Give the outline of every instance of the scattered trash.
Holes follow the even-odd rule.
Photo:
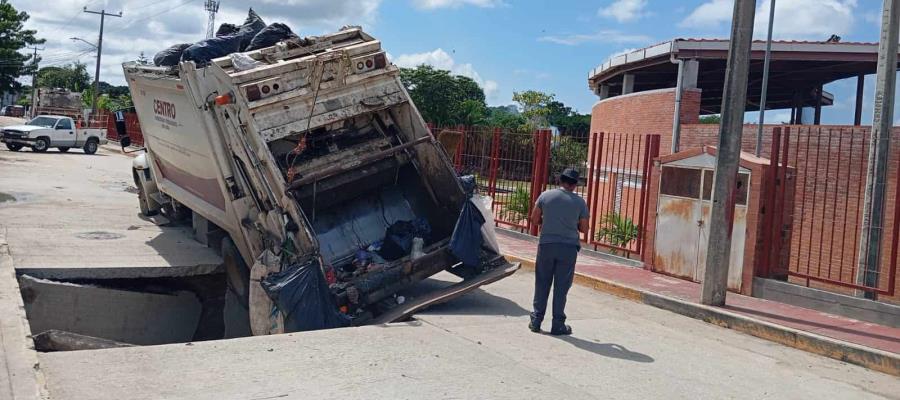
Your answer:
[[[412,242],[415,237],[428,238],[431,232],[431,228],[428,222],[424,218],[420,218],[414,221],[398,221],[388,227],[387,231],[382,243],[379,253],[386,260],[391,261],[399,259],[410,254],[412,247]]]
[[[398,305],[401,305],[405,303],[406,302],[406,298],[403,296],[396,296],[396,301]]]
[[[219,26],[214,36],[219,37],[231,35],[236,33],[239,31],[239,27],[233,24],[229,23],[224,23]]]
[[[411,259],[415,260],[424,256],[424,252],[423,250],[424,244],[424,240],[419,237],[414,237],[412,243],[412,247],[410,255]]]

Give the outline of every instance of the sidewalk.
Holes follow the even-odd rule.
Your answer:
[[[900,376],[900,329],[875,324],[772,301],[730,293],[725,307],[710,307],[699,304],[700,284],[667,276],[591,255],[580,254],[576,268],[576,283],[591,286],[595,289],[726,327],[797,348],[895,375]],[[535,241],[498,231],[498,240],[507,258],[522,262],[524,269],[533,269],[537,248]]]

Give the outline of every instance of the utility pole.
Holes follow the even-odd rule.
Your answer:
[[[208,21],[206,38],[212,38],[214,34],[215,28],[215,16],[219,8],[220,1],[214,0],[206,0],[205,5],[205,10],[209,13]]]
[[[36,115],[37,84],[38,64],[37,52],[45,49],[36,47],[38,46],[28,47],[33,50],[32,64],[34,64],[34,68],[32,78],[32,83],[31,104],[30,115],[33,119]]]
[[[95,74],[95,78],[93,86],[93,95],[91,112],[91,116],[94,117],[97,111],[97,105],[99,94],[99,82],[101,61],[103,33],[105,16],[120,17],[121,19],[122,13],[121,11],[116,14],[107,13],[105,9],[100,11],[91,11],[84,7],[83,11],[86,13],[97,14],[101,16],[99,36],[97,44],[97,56]]]
[[[874,103],[874,118],[868,152],[866,183],[864,195],[858,258],[858,270],[857,283],[871,287],[876,286],[880,264],[883,233],[885,193],[896,86],[896,74],[899,28],[900,30],[900,0],[884,0],[882,17]]]
[[[768,86],[771,55],[771,50],[774,22],[776,0],[770,0],[770,5],[768,27],[766,47],[764,62],[761,94],[759,116],[759,121],[756,142],[755,154],[758,158],[761,154],[762,144],[762,139],[764,128]]]
[[[743,122],[747,98],[747,90],[756,0],[735,0],[721,112],[721,122],[717,152],[706,266],[702,286],[701,303],[707,305],[721,306],[725,304],[730,259],[735,200],[736,186],[740,157]]]

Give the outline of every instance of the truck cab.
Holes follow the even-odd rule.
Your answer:
[[[61,152],[66,152],[70,149],[81,147],[86,154],[95,154],[101,145],[107,143],[106,129],[96,128],[81,128],[71,117],[55,115],[42,115],[34,118],[25,124],[3,127],[1,140],[10,151],[18,151],[25,147],[29,147],[36,152],[45,152],[51,148],[56,148]]]

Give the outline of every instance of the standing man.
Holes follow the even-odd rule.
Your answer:
[[[579,180],[579,173],[570,167],[561,172],[559,188],[546,191],[539,196],[531,214],[531,222],[541,225],[535,272],[535,290],[530,324],[529,329],[533,332],[540,332],[552,284],[553,289],[552,326],[550,335],[570,335],[572,331],[571,327],[565,324],[566,316],[564,312],[568,292],[573,282],[576,261],[580,246],[580,237],[579,232],[587,234],[589,226],[589,211],[583,198],[574,192]]]

